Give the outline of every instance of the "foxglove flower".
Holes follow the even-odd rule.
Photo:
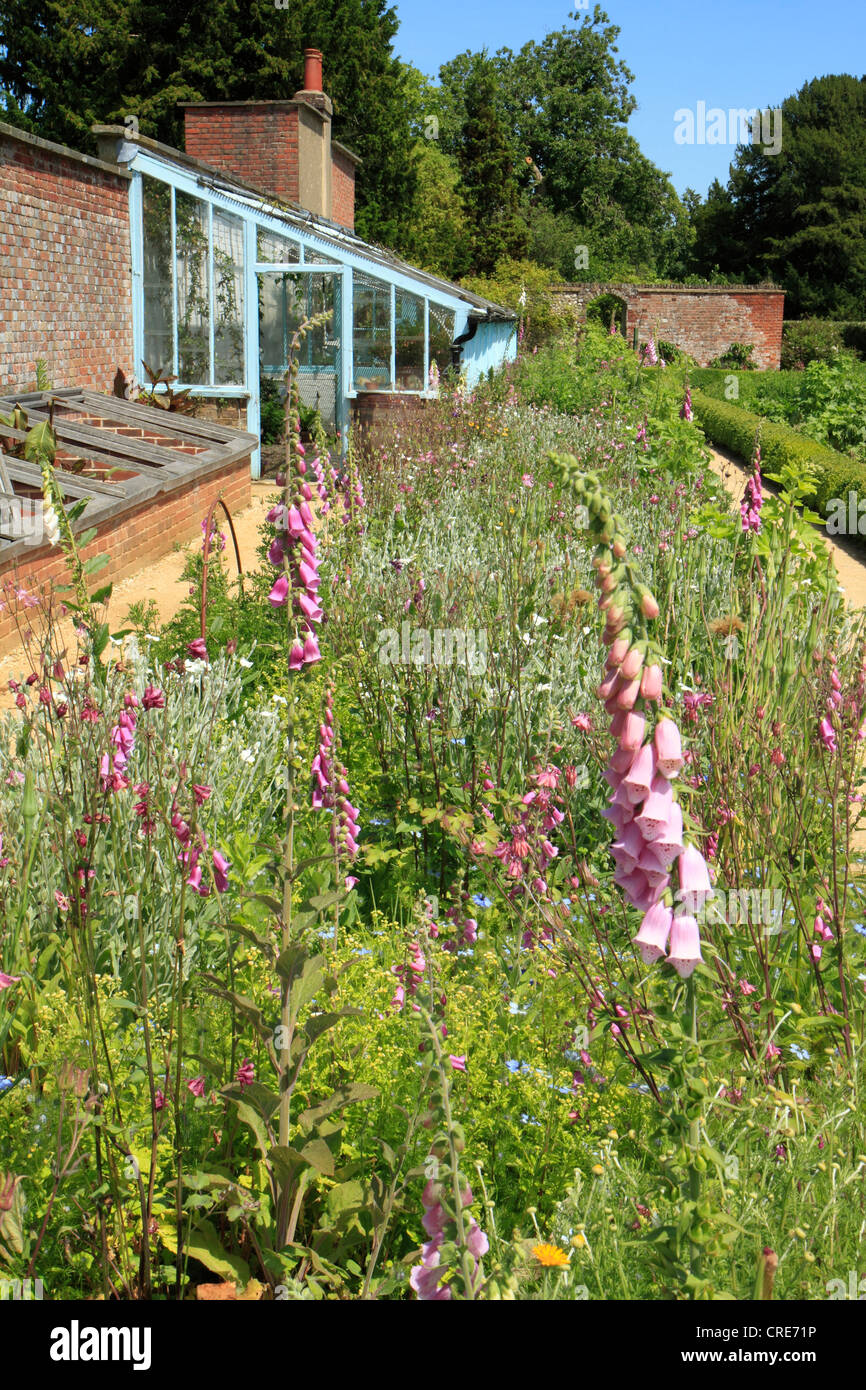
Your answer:
[[[644,965],[651,965],[666,955],[673,919],[673,914],[670,908],[658,903],[649,909],[642,921],[637,934],[633,939],[634,944],[638,946]]]
[[[666,962],[673,966],[682,979],[688,978],[693,972],[697,964],[702,962],[699,928],[695,917],[686,913],[674,914],[671,930],[669,952]]]

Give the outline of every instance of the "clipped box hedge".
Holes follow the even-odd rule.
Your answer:
[[[751,459],[756,433],[760,429],[762,465],[768,472],[780,471],[785,463],[811,471],[816,479],[815,493],[806,502],[825,517],[828,503],[831,499],[846,499],[851,490],[866,499],[866,466],[851,458],[807,437],[784,424],[772,422],[731,402],[718,400],[699,390],[692,390],[692,402],[696,416],[708,439],[732,452],[746,462]]]

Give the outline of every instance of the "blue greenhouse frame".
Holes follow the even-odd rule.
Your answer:
[[[246,400],[246,429],[257,437],[260,432],[260,368],[259,277],[267,274],[300,276],[318,274],[335,276],[340,316],[335,388],[335,418],[344,438],[352,401],[357,395],[354,365],[354,291],[356,274],[390,286],[390,368],[388,393],[428,397],[436,392],[429,389],[431,308],[454,313],[452,342],[467,389],[516,355],[517,324],[514,313],[411,266],[383,248],[367,244],[349,230],[294,205],[277,204],[255,190],[190,157],[119,127],[100,127],[99,136],[114,143],[113,159],[130,172],[130,206],[133,330],[136,376],[142,376],[145,351],[145,302],[144,177],[166,184],[171,191],[171,228],[173,367],[177,373],[178,347],[176,228],[175,206],[178,194],[190,195],[207,207],[209,314],[209,381],[177,381],[176,390],[187,389],[192,396]],[[214,328],[213,219],[217,210],[241,220],[243,235],[243,380],[229,386],[215,382]],[[411,389],[397,385],[395,295],[401,290],[423,301],[424,344],[423,387]],[[298,261],[276,263],[259,260],[259,231],[295,242],[299,255]],[[261,476],[261,455],[257,449],[252,458],[253,477]]]

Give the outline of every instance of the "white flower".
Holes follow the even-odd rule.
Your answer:
[[[238,657],[238,663],[241,667],[245,669],[250,669],[254,663],[243,657]]]
[[[60,540],[60,525],[59,518],[56,511],[52,505],[43,505],[43,524],[44,530],[49,540],[52,545],[57,545]]]

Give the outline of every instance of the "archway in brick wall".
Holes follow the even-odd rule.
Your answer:
[[[622,336],[627,336],[628,304],[625,297],[611,289],[598,295],[586,304],[585,317],[588,322],[598,322],[608,332],[613,325]]]

